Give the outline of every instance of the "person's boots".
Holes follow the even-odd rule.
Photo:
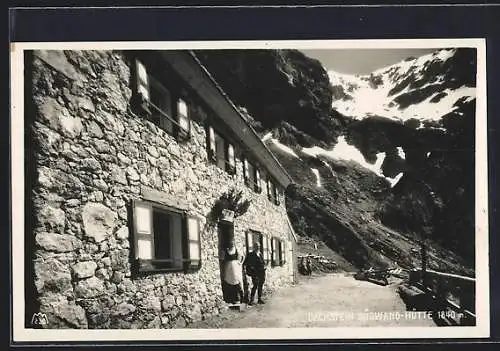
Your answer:
[[[255,292],[253,293],[251,293],[248,303],[249,306],[252,306],[254,303]]]

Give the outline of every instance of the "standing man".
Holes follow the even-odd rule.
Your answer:
[[[253,251],[248,254],[244,262],[244,266],[246,267],[246,272],[252,279],[252,285],[251,294],[248,305],[253,305],[256,291],[258,295],[258,299],[257,301],[260,305],[265,303],[262,299],[262,291],[265,280],[265,269],[266,271],[265,262],[263,256],[260,250],[260,246],[259,242],[253,242]]]

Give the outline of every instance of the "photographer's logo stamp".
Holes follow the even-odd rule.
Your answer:
[[[48,319],[46,315],[46,314],[39,312],[33,314],[31,320],[31,324],[34,326],[44,326],[48,324]]]

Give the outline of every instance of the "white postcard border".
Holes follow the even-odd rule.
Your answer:
[[[472,338],[490,337],[488,217],[487,119],[486,94],[486,42],[484,38],[459,39],[345,40],[257,41],[206,41],[152,42],[99,42],[11,43],[11,132],[11,199],[12,231],[11,235],[12,263],[12,333],[14,342],[36,341],[40,342],[111,341],[162,341],[247,340],[366,339]],[[442,48],[444,47],[472,47],[477,49],[476,148],[476,303],[477,326],[472,327],[430,327],[298,328],[197,329],[110,330],[64,330],[26,329],[24,323],[24,183],[24,116],[23,56],[24,50],[49,49],[107,50],[136,49],[150,50],[197,49],[363,49],[400,48]]]

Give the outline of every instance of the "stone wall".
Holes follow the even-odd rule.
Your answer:
[[[180,143],[150,122],[130,112],[129,105],[131,97],[130,70],[123,53],[110,51],[37,51],[27,59],[31,68],[27,70],[25,83],[32,90],[27,97],[25,123],[32,133],[27,154],[33,173],[27,176],[34,222],[27,235],[33,251],[25,250],[32,258],[34,288],[40,311],[47,315],[49,322],[48,328],[156,328],[183,327],[192,322],[220,313],[224,308],[219,272],[217,227],[207,225],[206,217],[218,197],[231,188],[241,189],[251,202],[248,212],[235,221],[235,241],[240,252],[245,252],[245,230],[255,229],[286,240],[290,239],[283,198],[279,207],[268,200],[265,189],[260,195],[244,186],[242,161],[237,159],[237,174],[232,176],[207,161],[204,127],[196,122],[192,124],[190,141]],[[134,276],[130,249],[133,244],[129,216],[131,200],[143,198],[144,189],[156,189],[169,198],[187,203],[189,214],[195,214],[202,218],[201,246],[202,250],[202,265],[200,270],[192,273],[168,273]],[[287,265],[268,268],[267,289],[273,290],[292,281],[292,253],[288,252]]]

